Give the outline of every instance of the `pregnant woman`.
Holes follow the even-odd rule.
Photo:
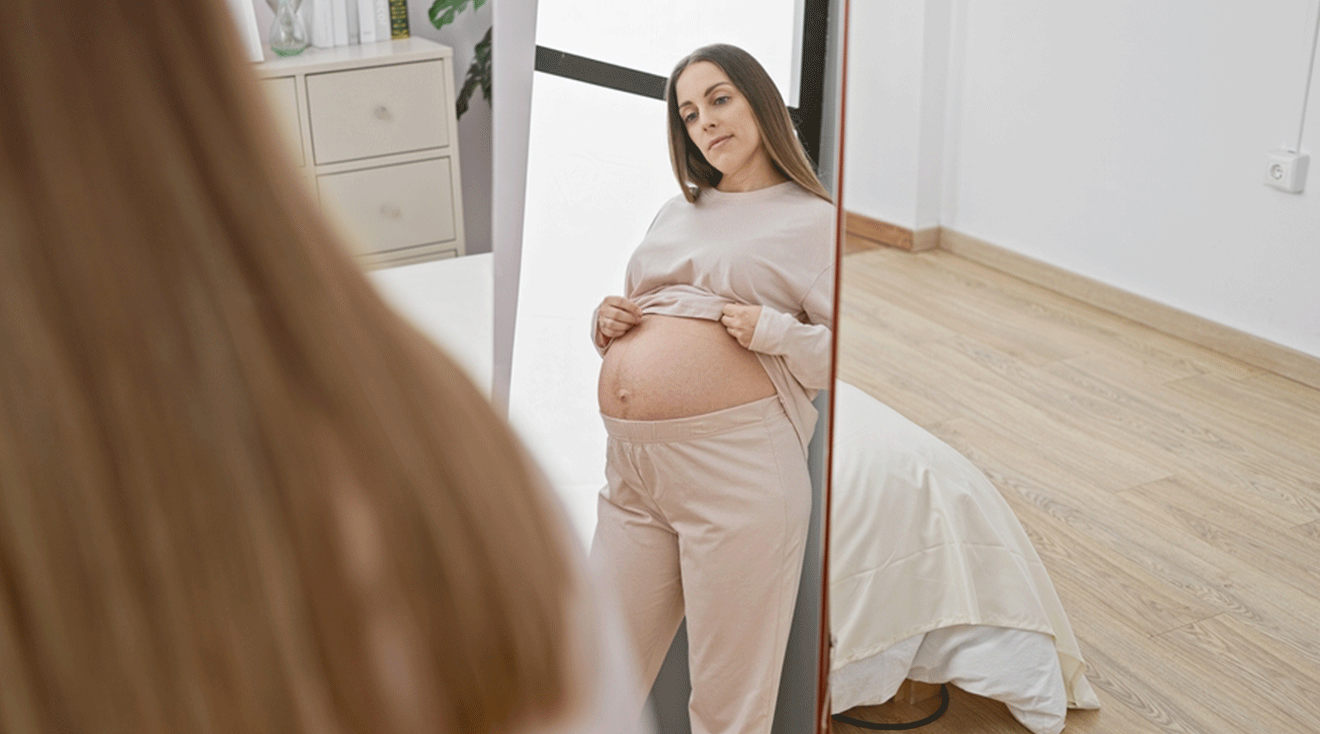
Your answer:
[[[810,399],[830,382],[830,336],[834,281],[834,208],[795,135],[790,116],[773,81],[753,57],[732,45],[701,47],[677,64],[666,85],[671,160],[682,194],[664,204],[626,268],[625,296],[607,296],[595,312],[593,340],[604,357],[597,392],[608,435],[606,487],[601,491],[592,555],[616,579],[645,686],[652,683],[682,619],[687,615],[692,686],[690,713],[693,734],[748,734],[769,732],[799,579],[812,500],[805,453],[817,416]]]

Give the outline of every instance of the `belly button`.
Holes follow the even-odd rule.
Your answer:
[[[629,400],[631,393],[628,389],[619,389],[617,392],[617,397],[620,402],[626,402]]]

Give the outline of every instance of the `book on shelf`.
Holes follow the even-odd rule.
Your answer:
[[[310,4],[311,8],[310,33],[313,46],[320,48],[334,47],[334,18],[330,0],[305,0],[305,4]]]
[[[375,12],[376,29],[375,34],[378,41],[390,40],[391,36],[391,25],[389,4],[389,0],[373,0]]]
[[[375,8],[374,0],[357,0],[357,11],[359,43],[366,44],[377,42]]]
[[[349,45],[356,45],[360,43],[359,19],[358,10],[359,0],[346,0],[347,33]]]
[[[408,15],[408,5],[407,0],[389,0],[389,6],[391,26],[391,39],[405,39],[410,37]]]
[[[333,37],[335,46],[341,46],[348,45],[349,41],[348,30],[348,9],[347,0],[330,0],[333,13]]]

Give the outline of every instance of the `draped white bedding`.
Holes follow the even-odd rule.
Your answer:
[[[830,677],[833,712],[890,699],[904,678],[933,683],[952,682],[967,691],[1004,701],[1018,720],[1037,734],[1055,734],[1063,728],[1066,708],[1099,708],[1099,702],[1084,675],[1085,667],[1072,630],[1044,566],[1012,510],[984,474],[956,450],[853,385],[836,383],[830,542],[830,623],[834,643]]]

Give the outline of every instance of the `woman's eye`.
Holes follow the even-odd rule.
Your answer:
[[[728,95],[721,95],[714,100],[714,104],[718,105],[726,103],[730,98]]]
[[[695,121],[696,117],[696,113],[688,113],[683,117],[683,121],[689,124],[694,121]]]

